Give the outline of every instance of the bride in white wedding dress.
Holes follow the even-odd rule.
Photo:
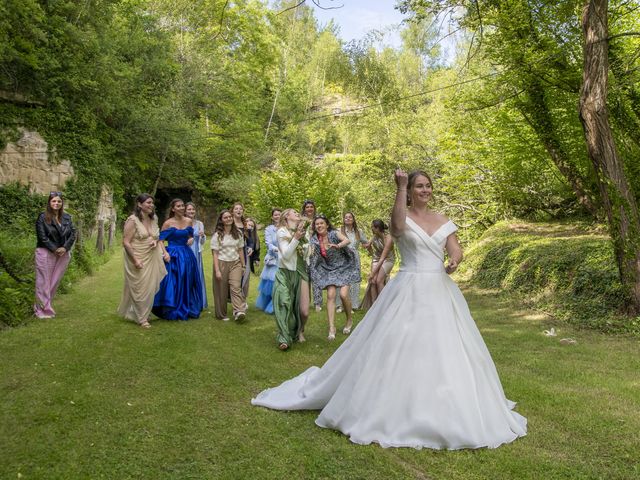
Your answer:
[[[321,368],[313,367],[277,387],[265,390],[252,400],[252,404],[279,410],[321,409],[316,422],[318,426],[339,430],[357,444],[379,443],[382,447],[403,447],[443,449],[494,448],[526,434],[526,418],[511,410],[516,405],[506,398],[489,352],[472,318],[462,293],[448,275],[456,269],[463,256],[455,232],[457,228],[449,219],[428,209],[432,193],[431,179],[423,172],[406,173],[397,169],[395,176],[397,191],[391,222],[391,232],[395,238],[402,258],[400,269],[350,336]],[[449,255],[448,265],[444,265],[444,249]]]

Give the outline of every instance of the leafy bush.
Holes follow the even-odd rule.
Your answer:
[[[461,272],[468,281],[483,288],[498,289],[520,295],[525,304],[545,311],[560,319],[579,326],[606,331],[637,331],[636,322],[623,314],[624,300],[612,247],[608,236],[597,228],[586,224],[541,224],[514,222],[500,222],[485,232],[480,239],[469,248]]]

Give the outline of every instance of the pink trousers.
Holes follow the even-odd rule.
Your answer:
[[[37,317],[42,318],[50,318],[55,316],[55,312],[52,307],[51,303],[61,279],[66,270],[70,260],[70,255],[69,251],[60,257],[45,248],[36,248],[35,253],[35,267],[36,273],[35,284],[36,302],[34,306],[34,312]]]

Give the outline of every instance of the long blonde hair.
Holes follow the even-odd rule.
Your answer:
[[[277,227],[280,228],[284,227],[288,228],[287,220],[288,216],[292,213],[298,213],[296,209],[291,208],[287,208],[281,212],[280,220],[279,221]]]

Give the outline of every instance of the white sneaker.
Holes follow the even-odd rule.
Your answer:
[[[235,321],[239,323],[243,323],[245,321],[246,317],[246,316],[245,312],[237,312],[234,316]]]
[[[342,313],[343,311],[343,310],[342,306],[338,306],[336,309],[337,314],[338,313]]]
[[[229,317],[225,317],[221,319],[222,321],[227,322],[230,320]]]

